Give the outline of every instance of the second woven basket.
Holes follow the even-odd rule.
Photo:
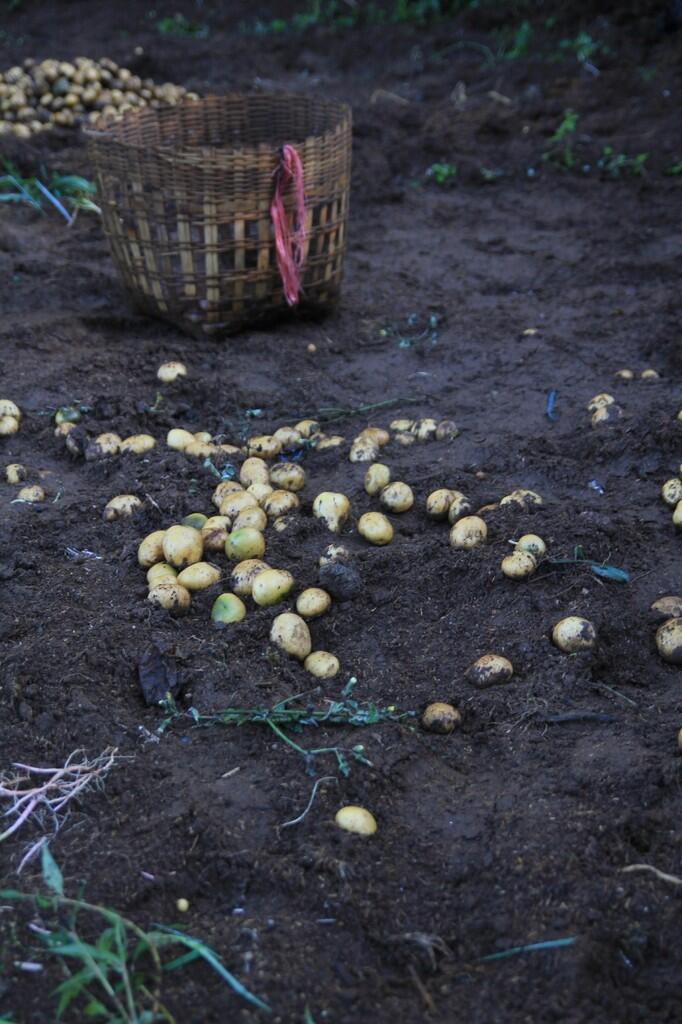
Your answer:
[[[300,255],[300,311],[325,311],[337,301],[341,283],[350,185],[351,113],[345,104],[288,94],[233,94],[186,102],[174,107],[130,112],[118,121],[101,119],[86,130],[101,204],[104,227],[121,283],[140,309],[169,320],[196,335],[227,334],[280,315],[288,309],[275,247],[272,207],[284,147],[294,147],[301,161],[305,199],[305,234]],[[280,199],[292,233],[297,210],[295,187],[284,185]]]

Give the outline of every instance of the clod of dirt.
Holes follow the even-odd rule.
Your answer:
[[[175,698],[179,689],[176,660],[171,655],[162,652],[157,644],[151,644],[140,657],[138,663],[138,675],[140,686],[145,702],[149,706],[159,704],[169,692]]]
[[[349,601],[357,597],[363,587],[360,575],[354,567],[340,562],[334,562],[323,565],[320,569],[318,576],[320,585],[337,601]]]

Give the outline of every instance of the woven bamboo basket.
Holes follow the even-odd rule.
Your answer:
[[[301,159],[306,202],[300,301],[296,309],[302,313],[320,313],[332,307],[340,294],[350,187],[351,111],[345,104],[296,95],[278,94],[230,95],[187,101],[174,107],[130,112],[117,121],[102,119],[85,129],[99,193],[104,227],[121,283],[138,307],[197,335],[226,334],[281,315],[288,309],[276,257],[271,212],[275,176],[283,144],[294,145]],[[294,189],[282,196],[287,219],[294,220]]]

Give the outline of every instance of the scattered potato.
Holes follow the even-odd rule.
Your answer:
[[[656,634],[656,644],[659,654],[664,661],[674,665],[682,665],[682,617],[676,617],[668,620],[659,627]]]
[[[395,434],[393,439],[398,443],[403,446],[410,446],[416,442],[416,438],[414,434],[407,432],[403,431]]]
[[[320,435],[315,447],[316,447],[316,451],[323,451],[332,448],[338,447],[344,443],[345,439],[343,436],[337,435],[326,436]]]
[[[542,506],[544,503],[543,499],[538,493],[528,489],[518,488],[502,498],[499,503],[502,506],[510,504],[515,504],[525,509],[537,506]]]
[[[268,568],[258,573],[253,580],[252,587],[252,596],[256,604],[262,607],[268,607],[278,602],[288,595],[294,584],[294,578],[291,573],[285,570],[272,569]]]
[[[180,572],[177,578],[177,582],[191,592],[203,590],[213,586],[221,580],[221,573],[216,565],[203,561],[191,564]]]
[[[586,407],[588,411],[593,412],[600,408],[613,404],[615,400],[613,396],[607,393],[599,393],[592,398],[588,403]]]
[[[392,541],[394,533],[392,524],[384,514],[379,512],[369,512],[362,514],[358,521],[357,528],[360,535],[366,540],[375,545],[381,546],[389,544]]]
[[[340,664],[338,658],[334,655],[325,651],[316,651],[309,654],[304,661],[304,668],[312,675],[317,678],[325,679],[332,678],[337,675],[340,669]]]
[[[446,419],[439,422],[436,432],[436,440],[451,440],[457,437],[460,433],[458,428],[454,421]]]
[[[6,466],[5,473],[6,479],[9,484],[17,485],[26,479],[27,472],[23,464],[13,463]]]
[[[621,418],[623,414],[621,407],[615,404],[611,404],[597,408],[592,415],[591,420],[591,426],[596,427],[604,423],[612,422]]]
[[[414,421],[407,418],[399,418],[392,421],[389,426],[391,430],[398,432],[409,432],[414,425]]]
[[[288,529],[294,521],[293,516],[281,516],[273,520],[272,527],[276,532],[281,533]]]
[[[552,629],[552,641],[559,649],[566,653],[574,653],[592,648],[596,641],[596,631],[594,625],[587,619],[577,616],[570,616],[560,620]]]
[[[191,527],[179,525],[172,525],[165,533],[163,541],[163,555],[165,560],[176,568],[181,569],[187,566],[201,561],[203,554],[203,541],[201,532]]]
[[[198,442],[205,443],[207,444],[212,442],[212,435],[207,431],[199,431],[194,433],[194,440]]]
[[[298,422],[295,426],[295,431],[303,438],[310,439],[320,432],[320,427],[318,421],[311,419],[305,419]]]
[[[232,524],[232,531],[247,527],[254,528],[262,532],[266,529],[268,520],[266,514],[262,508],[255,506],[245,508],[238,513]]]
[[[23,502],[32,503],[40,503],[44,501],[46,496],[42,487],[38,485],[30,485],[21,488],[16,497]]]
[[[234,480],[225,480],[218,484],[214,490],[212,497],[212,503],[219,508],[225,498],[232,494],[244,491],[243,486],[238,482]]]
[[[162,562],[164,558],[163,543],[166,531],[164,530],[159,530],[153,532],[145,537],[141,542],[138,548],[138,562],[142,568],[149,568],[158,562]]]
[[[287,452],[293,451],[300,447],[304,436],[295,428],[287,426],[279,427],[272,435],[280,442],[282,451]]]
[[[300,507],[300,501],[297,495],[291,491],[280,489],[272,491],[263,501],[263,508],[269,517],[276,518],[284,516],[296,510]]]
[[[70,422],[66,421],[57,425],[54,431],[54,437],[65,437],[78,425],[74,422]]]
[[[183,586],[175,582],[164,582],[156,585],[149,591],[148,600],[153,604],[174,613],[179,614],[188,610],[191,601],[190,592]]]
[[[167,446],[178,451],[184,451],[189,444],[194,443],[196,439],[192,433],[182,428],[173,428],[168,432],[166,440]]]
[[[371,496],[375,496],[385,487],[389,484],[391,476],[389,467],[381,463],[373,463],[368,468],[364,477],[364,488],[367,494]]]
[[[436,439],[438,428],[438,424],[436,420],[431,418],[423,418],[418,421],[416,431],[416,436],[418,441],[426,441]]]
[[[334,544],[329,544],[320,557],[318,563],[320,567],[340,561],[342,562],[350,560],[351,555],[349,550],[344,545]]]
[[[682,481],[678,478],[671,478],[662,485],[661,492],[661,497],[666,504],[672,507],[676,506],[679,501],[682,500]]]
[[[546,553],[546,545],[543,539],[537,535],[533,534],[527,534],[522,536],[519,540],[515,542],[515,550],[521,550],[529,553],[537,560],[543,558]]]
[[[254,483],[267,484],[270,482],[270,472],[267,464],[262,458],[255,456],[250,456],[242,464],[239,477],[242,484],[246,487]]]
[[[377,427],[367,427],[362,430],[358,436],[373,440],[381,448],[390,442],[390,433],[385,429]]]
[[[201,531],[208,520],[208,517],[202,513],[197,512],[189,514],[182,519],[181,525],[188,526]]]
[[[428,705],[422,714],[421,719],[422,726],[428,731],[440,734],[447,734],[452,732],[461,722],[461,714],[454,706],[448,703],[440,702],[435,702]]]
[[[445,488],[440,488],[430,493],[427,498],[426,503],[426,512],[429,517],[435,520],[443,520],[447,518],[450,506],[455,496],[455,491]]]
[[[336,533],[340,532],[341,528],[346,521],[350,512],[350,502],[344,494],[333,492],[320,492],[313,501],[313,515],[324,522],[328,529]]]
[[[249,485],[247,490],[257,501],[258,505],[262,507],[266,498],[273,493],[274,489],[270,484],[263,484],[256,483]]]
[[[380,493],[380,503],[389,511],[395,513],[401,513],[409,510],[412,506],[414,502],[414,496],[410,486],[403,482],[397,481],[387,485]]]
[[[117,519],[127,517],[132,515],[142,507],[142,502],[135,495],[125,494],[116,496],[109,501],[105,507],[104,512],[104,519],[107,521],[113,521]]]
[[[454,524],[463,517],[470,514],[472,510],[471,501],[462,493],[458,491],[453,491],[447,517],[450,524]]]
[[[8,399],[0,399],[0,419],[9,416],[19,421],[21,418],[21,412],[16,403]]]
[[[331,597],[325,590],[316,587],[308,588],[301,592],[296,601],[296,610],[303,618],[308,619],[317,617],[328,611],[331,606]]]
[[[372,438],[359,436],[352,442],[349,454],[349,461],[354,463],[361,462],[374,462],[379,454],[379,445]]]
[[[158,585],[163,582],[176,582],[178,574],[177,570],[169,564],[164,562],[157,562],[150,567],[147,573],[147,582],[150,589]]]
[[[249,438],[246,444],[246,453],[250,456],[259,456],[264,459],[272,459],[281,452],[281,441],[272,435],[262,435]]]
[[[11,436],[17,433],[19,429],[19,419],[11,415],[0,415],[0,436]]]
[[[508,682],[513,674],[513,667],[511,662],[503,656],[491,653],[478,658],[467,670],[465,674],[468,681],[481,688]]]
[[[305,471],[301,466],[294,462],[281,462],[272,467],[270,474],[270,481],[276,488],[298,493],[305,485],[306,477]]]
[[[258,503],[256,498],[253,494],[243,490],[229,492],[219,505],[219,512],[221,516],[227,516],[233,519],[244,509],[250,507],[257,507]]]
[[[189,901],[185,897],[181,897],[176,900],[176,908],[180,913],[184,913],[188,912],[190,905]]]
[[[168,384],[172,383],[178,379],[187,376],[187,369],[184,363],[177,361],[171,361],[162,364],[157,371],[157,377],[160,382],[164,384]]]
[[[614,375],[616,378],[624,380],[633,380],[635,376],[634,371],[628,368],[623,368],[616,371]]]
[[[236,622],[243,620],[246,615],[246,608],[240,597],[233,593],[227,592],[217,597],[212,607],[211,614],[211,621],[224,624]]]
[[[210,443],[194,439],[186,445],[183,451],[185,455],[190,457],[204,459],[212,457],[216,451],[216,446]]]
[[[682,596],[672,595],[662,597],[653,602],[651,606],[651,610],[661,617],[666,619],[682,617]]]
[[[254,580],[260,573],[270,568],[268,564],[261,560],[257,559],[247,559],[236,565],[232,571],[231,578],[234,591],[238,596],[251,596]]]
[[[479,516],[466,516],[455,523],[450,532],[450,543],[454,548],[469,550],[485,544],[487,537],[487,525]]]
[[[121,441],[120,450],[123,453],[128,452],[139,455],[147,452],[154,448],[156,444],[154,437],[148,434],[135,434]]]
[[[234,530],[229,534],[225,543],[225,552],[228,558],[240,562],[248,559],[261,558],[265,551],[265,539],[261,531],[253,527],[244,527]]]
[[[642,370],[640,374],[640,379],[645,380],[655,380],[660,378],[660,374],[656,370],[652,368],[647,368]]]
[[[303,662],[310,653],[312,644],[309,628],[305,622],[299,615],[290,612],[286,612],[274,617],[270,633],[270,640],[290,655]],[[262,579],[265,573],[256,579]]]
[[[357,834],[367,836],[375,834],[377,830],[377,824],[373,815],[368,811],[360,806],[348,805],[341,808],[335,815],[335,823],[342,829]]]
[[[504,575],[511,579],[523,579],[528,577],[534,573],[537,567],[536,561],[533,555],[525,550],[518,549],[504,557],[501,563],[501,570]]]
[[[121,446],[122,440],[118,434],[111,432],[106,432],[99,435],[92,441],[88,443],[85,453],[86,460],[92,460],[118,454]]]

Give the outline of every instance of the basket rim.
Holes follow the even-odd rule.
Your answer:
[[[127,151],[155,153],[161,156],[177,158],[200,152],[209,157],[222,157],[251,152],[261,154],[265,152],[276,154],[280,147],[267,142],[235,146],[197,145],[145,144],[123,139],[118,136],[117,131],[124,123],[164,111],[205,104],[209,101],[234,99],[269,98],[289,99],[295,101],[305,100],[312,104],[327,107],[336,114],[335,124],[320,134],[311,133],[296,140],[296,145],[302,146],[311,139],[324,140],[332,137],[352,122],[352,109],[350,104],[340,100],[323,98],[282,90],[247,93],[234,91],[221,94],[212,93],[197,99],[184,99],[170,107],[153,108],[149,107],[129,111],[114,120],[111,115],[103,115],[94,123],[82,126],[83,133],[90,143],[109,142]]]

